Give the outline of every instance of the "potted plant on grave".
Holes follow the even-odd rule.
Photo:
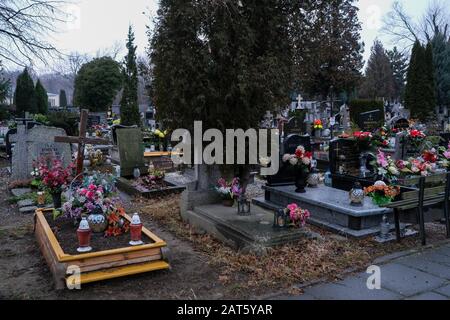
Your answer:
[[[223,205],[225,206],[232,207],[234,204],[234,200],[240,196],[242,192],[242,189],[240,185],[240,180],[237,178],[233,178],[231,182],[226,181],[224,178],[220,178],[217,182],[217,184],[214,188],[214,190],[218,193],[222,200]]]
[[[293,166],[297,168],[296,178],[295,179],[296,193],[306,193],[305,188],[307,184],[307,177],[311,170],[312,158],[312,152],[307,152],[303,146],[298,146],[296,150],[295,154],[285,154],[283,157],[283,162],[288,163]]]
[[[396,186],[387,186],[383,181],[378,181],[375,185],[368,187],[364,189],[366,195],[371,198],[374,204],[379,206],[387,204],[391,202],[396,196],[400,194],[400,187]]]
[[[142,185],[145,189],[152,190],[162,189],[168,186],[164,179],[165,177],[165,173],[164,171],[153,168],[149,168],[148,173],[149,174],[142,177],[141,177],[136,181],[134,185],[140,190]]]
[[[407,132],[405,136],[404,137],[404,141],[402,142],[406,142],[413,146],[415,149],[420,150],[420,149],[426,138],[426,136],[424,132],[416,129],[411,129],[413,130],[407,130]]]
[[[373,137],[372,133],[371,132],[367,132],[357,131],[353,133],[354,140],[355,139],[356,140],[361,151],[366,151],[369,149],[370,149]]]
[[[40,158],[34,165],[37,170],[43,186],[44,190],[48,192],[52,196],[55,209],[61,208],[62,198],[62,193],[67,187],[72,180],[72,174],[74,166],[72,162],[68,167],[64,167],[62,160],[51,156]]]

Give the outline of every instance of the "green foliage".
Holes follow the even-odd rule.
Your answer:
[[[33,117],[35,121],[43,124],[48,125],[49,123],[47,115],[39,114],[35,114],[37,115],[33,115],[35,116]]]
[[[356,100],[351,100],[349,103],[350,117],[352,122],[357,123],[358,123],[358,118],[360,113],[368,112],[371,111],[376,110],[380,110],[381,112],[381,119],[384,119],[384,106],[382,101],[363,99],[354,99]]]
[[[406,82],[406,77],[408,66],[408,60],[404,53],[399,52],[395,46],[392,50],[387,51],[387,55],[388,55],[393,73],[394,79],[394,89],[395,87],[394,94],[394,98],[401,100],[404,98],[404,94]]]
[[[0,78],[0,105],[5,103],[9,93],[11,89],[11,83],[9,79]],[[0,72],[2,71],[1,69]]]
[[[364,81],[361,90],[361,96],[372,99],[383,98],[392,99],[395,95],[395,82],[390,60],[382,44],[379,40],[375,40],[367,66]]]
[[[358,9],[354,0],[331,1],[327,0],[318,0],[316,1],[287,1],[291,6],[290,20],[291,28],[290,36],[294,45],[294,59],[296,66],[295,73],[297,85],[305,92],[313,96],[318,94],[324,97],[328,96],[332,86],[334,95],[343,91],[351,92],[359,83],[361,76],[361,71],[364,65],[362,54],[364,47],[360,37],[361,25],[358,19]]]
[[[405,90],[405,106],[411,111],[411,117],[421,121],[425,121],[432,117],[434,113],[436,103],[435,94],[434,76],[433,57],[431,44],[428,44],[426,48],[424,47],[417,41],[412,50],[411,58],[407,76],[407,84]]]
[[[138,103],[138,71],[136,59],[136,50],[137,48],[134,44],[135,37],[131,25],[129,28],[127,45],[128,53],[125,58],[123,71],[124,85],[120,109],[121,113],[121,124],[128,126],[136,125],[141,126],[141,121]]]
[[[0,105],[0,121],[9,120],[11,118],[11,114],[10,112],[5,105]]]
[[[67,97],[65,90],[60,90],[59,96],[60,102],[60,107],[63,108],[67,108],[68,104]]]
[[[445,35],[439,32],[435,36],[432,41],[433,55],[433,60],[435,71],[434,77],[435,75],[436,102],[438,106],[445,106],[450,107],[450,43]]]
[[[37,113],[37,109],[35,89],[34,83],[26,67],[23,72],[18,76],[17,80],[16,89],[14,97],[16,108],[16,112],[19,117],[24,117],[26,112],[33,114]]]
[[[36,100],[37,112],[40,114],[47,114],[48,112],[48,97],[47,92],[40,82],[40,80],[38,80],[36,84],[35,91]]]
[[[151,60],[153,67],[153,81],[152,86],[159,119],[165,121],[168,128],[181,128],[192,129],[194,120],[202,120],[205,128],[213,127],[220,129],[257,127],[265,111],[287,104],[291,85],[292,50],[288,32],[289,22],[285,2],[272,0],[254,1],[241,1],[242,5],[235,1],[189,1],[161,0],[155,29],[151,35]]]
[[[62,128],[66,131],[67,135],[72,136],[78,136],[78,129],[79,115],[65,111],[60,112],[53,112],[48,115],[48,124],[51,126]]]
[[[120,68],[120,64],[109,57],[103,57],[101,58],[97,58],[83,65],[80,69],[75,79],[75,96],[74,98],[75,104],[81,108],[86,108],[93,112],[98,112],[107,111],[116,95],[122,84],[122,76]]]

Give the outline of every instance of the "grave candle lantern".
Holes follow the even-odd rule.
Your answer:
[[[246,198],[244,194],[241,194],[237,202],[238,204],[238,215],[248,215],[250,212],[250,205],[251,207],[250,201]]]
[[[83,253],[88,252],[92,250],[92,247],[90,247],[91,231],[89,224],[86,218],[87,217],[83,217],[81,222],[77,231],[77,235],[79,243],[79,247],[77,250],[78,252]]]
[[[129,243],[130,245],[135,246],[142,245],[143,241],[141,240],[142,236],[142,229],[143,225],[141,222],[139,215],[136,213],[134,213],[130,227],[131,240]]]
[[[282,228],[286,227],[287,221],[287,215],[284,209],[279,209],[274,212],[274,222],[273,227],[276,228]]]
[[[37,193],[37,202],[39,207],[44,207],[45,205],[46,200],[45,193],[41,191],[40,191],[38,192]]]

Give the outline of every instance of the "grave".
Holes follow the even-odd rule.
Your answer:
[[[121,177],[129,177],[133,176],[133,172],[135,168],[139,169],[142,174],[146,172],[147,168],[144,162],[144,149],[142,141],[142,134],[141,129],[137,128],[128,128],[124,129],[117,130],[117,141],[119,153],[120,169],[121,173]]]
[[[407,133],[405,131],[398,133],[396,136],[395,148],[394,157],[395,160],[402,160],[400,159],[406,160],[412,157],[414,158],[421,155],[421,151],[414,146],[409,143],[406,138]]]
[[[372,185],[374,181],[374,176],[369,174],[365,177],[361,177],[360,170],[361,163],[360,162],[360,152],[357,141],[353,139],[342,139],[338,138],[331,141],[330,144],[329,154],[330,162],[330,170],[332,178],[332,187],[342,190],[348,191],[353,188],[355,182],[360,182],[365,187]],[[370,163],[370,159],[366,162]]]
[[[66,136],[64,129],[44,126],[37,126],[27,130],[26,126],[22,124],[18,124],[17,133],[11,136],[11,142],[15,143],[12,153],[12,180],[25,180],[31,178],[31,173],[33,169],[33,161],[37,160],[41,157],[51,155],[55,156],[62,159],[64,166],[68,166],[72,160],[72,154],[70,146],[63,143],[53,142],[56,136]]]
[[[295,193],[295,186],[288,186],[264,187],[266,196],[253,199],[253,203],[264,208],[273,210],[286,207],[288,204],[295,203],[311,212],[311,218],[307,221],[310,223],[344,235],[360,238],[375,235],[380,232],[380,223],[384,214],[387,214],[392,220],[392,211],[384,208],[380,208],[372,203],[371,199],[365,198],[363,206],[352,206],[350,203],[348,192],[334,188],[321,185],[317,188],[308,188],[305,194]]]
[[[288,163],[283,163],[282,159],[283,155],[287,153],[291,154],[295,153],[296,149],[299,145],[303,145],[306,151],[312,151],[311,140],[310,136],[302,136],[295,134],[291,134],[284,140],[283,144],[280,149],[280,167],[278,173],[275,175],[267,177],[267,185],[273,186],[278,185],[285,185],[294,184],[295,180],[296,172],[296,168]]]
[[[374,111],[363,112],[365,113],[360,113],[357,122],[358,120],[358,125],[362,131],[366,131],[371,132],[376,129],[382,126],[384,122],[381,111],[379,110],[372,110]]]
[[[290,118],[288,122],[284,124],[283,132],[285,137],[286,137],[292,134],[303,135],[307,134],[307,130],[305,122],[305,117],[303,114],[303,117],[297,116]]]
[[[136,196],[136,195],[148,198],[153,198],[169,194],[180,193],[186,188],[163,180],[161,181],[161,185],[158,185],[152,188],[144,184],[138,179],[133,179],[135,168],[139,169],[140,176],[144,176],[148,175],[148,169],[144,161],[144,156],[142,138],[142,131],[138,128],[123,128],[117,131],[117,137],[120,161],[120,178],[117,179],[116,186],[122,191],[129,195]]]
[[[220,204],[221,200],[217,193],[212,190],[211,186],[215,185],[221,174],[217,166],[196,165],[195,170],[196,181],[188,184],[186,189],[182,194],[180,204],[180,209],[183,220],[189,223],[195,230],[206,232],[228,245],[236,249],[260,253],[269,247],[297,240],[303,237],[314,237],[317,236],[300,229],[273,229],[274,211],[262,209],[256,206],[251,206],[251,216],[238,216],[236,205],[233,207],[226,207]]]

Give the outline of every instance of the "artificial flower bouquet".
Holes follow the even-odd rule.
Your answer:
[[[450,166],[450,142],[446,149],[446,147],[440,147],[438,151],[438,163],[441,167],[445,168],[449,168]]]
[[[426,138],[426,134],[422,131],[415,129],[411,129],[413,130],[407,130],[406,136],[405,137],[408,142],[416,148],[419,150]]]
[[[373,136],[371,132],[367,132],[357,131],[353,133],[353,137],[357,142],[360,148],[363,149],[367,149],[370,147],[372,142]]]
[[[304,209],[300,208],[297,204],[293,203],[293,204],[288,205],[285,211],[286,214],[288,219],[288,223],[286,225],[297,227],[297,228],[304,227],[307,221],[310,217],[311,216],[310,212],[306,209]]]
[[[72,181],[73,175],[74,164],[72,163],[65,167],[62,160],[56,157],[50,156],[40,158],[34,162],[34,169],[32,175],[36,181],[36,178],[39,182],[48,193],[52,194],[56,194],[60,193],[67,188],[68,184]]]
[[[101,209],[104,214],[106,214],[118,205],[118,200],[114,197],[116,193],[116,189],[114,183],[115,180],[112,175],[96,173],[96,174],[84,178],[81,184],[68,192],[68,201],[62,205],[62,213],[65,217],[70,218],[78,219],[87,214],[97,209]]]
[[[387,186],[384,182],[380,181],[371,186],[364,189],[366,195],[372,198],[373,203],[379,206],[384,205],[390,203],[394,200],[396,196],[400,194],[400,187],[396,186]]]
[[[239,178],[234,177],[231,182],[226,181],[224,178],[220,178],[217,182],[217,184],[214,188],[214,189],[220,196],[223,200],[233,200],[241,195],[242,191]]]
[[[403,160],[399,160],[395,163],[398,169],[403,176],[414,175],[427,176],[435,172],[436,168],[436,164],[425,161],[421,158],[411,158],[407,161]]]
[[[321,119],[316,119],[315,121],[314,119],[313,128],[316,130],[322,130],[323,128],[323,123]]]
[[[379,149],[376,158],[376,162],[375,160],[373,164],[377,169],[377,173],[384,178],[388,178],[391,182],[395,182],[397,180],[401,173],[397,166],[395,161],[389,156],[385,156],[387,155]]]
[[[309,152],[305,150],[304,146],[299,145],[301,146],[298,146],[294,154],[285,154],[282,159],[284,163],[288,163],[293,166],[297,166],[301,168],[302,170],[306,172],[311,172],[312,156],[313,156],[312,152]]]

